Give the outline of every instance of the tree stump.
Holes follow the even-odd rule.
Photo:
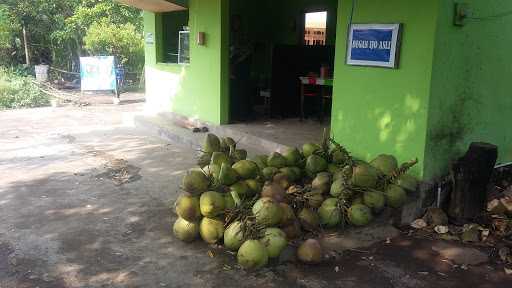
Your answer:
[[[474,219],[482,215],[485,210],[487,201],[487,188],[495,166],[498,154],[498,147],[492,144],[479,142],[473,142],[470,146],[466,154],[453,164],[454,188],[450,194],[449,215],[452,220],[458,223],[463,223]]]

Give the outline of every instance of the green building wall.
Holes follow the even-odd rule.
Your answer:
[[[425,177],[432,178],[448,172],[449,164],[465,152],[471,141],[485,141],[499,146],[499,162],[512,161],[512,130],[509,125],[512,121],[512,80],[512,63],[510,55],[512,44],[512,16],[498,17],[486,17],[512,10],[512,1],[508,0],[467,0],[463,2],[469,5],[470,18],[487,18],[485,19],[467,19],[464,27],[453,26],[453,18],[456,1],[445,0],[440,2],[433,67],[426,148]]]
[[[421,163],[412,170],[416,175],[422,176],[425,156],[425,145],[428,114],[428,106],[431,87],[430,83],[434,50],[435,26],[438,10],[438,1],[410,0],[359,0],[354,10],[353,23],[403,23],[402,43],[399,69],[350,66],[345,64],[347,48],[347,33],[353,0],[342,0],[339,5],[335,63],[331,131],[333,136],[358,158],[365,160],[369,160],[381,153],[397,155],[399,161],[406,161],[417,157]]]
[[[147,109],[153,112],[164,111],[171,111],[188,117],[205,121],[215,124],[222,124],[227,123],[229,106],[228,63],[228,1],[224,0],[189,0],[189,12],[190,42],[190,65],[159,63],[162,41],[161,15],[144,11],[144,33],[154,33],[155,39],[154,44],[146,44],[146,93]],[[196,36],[198,32],[206,32],[206,46],[197,45]]]
[[[425,179],[431,179],[447,173],[451,162],[462,154],[471,141],[486,141],[499,145],[499,162],[512,161],[512,130],[508,127],[512,119],[512,99],[509,95],[512,87],[509,51],[512,44],[512,33],[508,32],[512,26],[512,17],[494,17],[483,19],[468,19],[464,27],[453,26],[455,0],[358,0],[354,10],[353,23],[403,23],[403,30],[399,69],[393,69],[351,66],[345,64],[347,33],[353,0],[338,0],[336,47],[331,128],[332,135],[358,158],[369,160],[381,153],[395,154],[400,162],[418,158],[419,163],[412,172]],[[145,32],[155,33],[155,44],[146,44],[147,106],[155,110],[170,111],[216,124],[228,123],[229,97],[229,0],[190,0],[189,5],[189,25],[191,30],[190,65],[164,64],[157,61],[161,38],[160,15],[144,12]],[[512,3],[508,0],[465,0],[469,5],[472,18],[478,18],[512,10]],[[279,2],[276,7],[291,6],[275,26],[290,25],[297,6],[292,5],[315,5],[310,1],[302,0],[298,3],[290,0]],[[194,38],[198,31],[207,33],[207,46],[198,46]],[[245,9],[241,2],[230,1],[234,9]],[[293,44],[296,37],[291,33],[282,40]],[[333,0],[325,0],[323,6],[332,9]],[[268,31],[268,23],[262,21],[261,32]],[[261,1],[264,7],[273,6],[270,1]]]

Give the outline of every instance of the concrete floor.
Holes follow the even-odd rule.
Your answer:
[[[273,263],[269,268],[254,272],[241,271],[235,265],[234,256],[200,242],[185,244],[172,237],[171,224],[176,217],[169,207],[178,195],[178,184],[183,173],[194,164],[194,152],[190,147],[165,142],[147,135],[142,131],[123,125],[123,119],[142,109],[142,104],[135,101],[121,106],[99,105],[80,108],[74,107],[48,108],[0,112],[0,221],[0,288],[119,287],[401,287],[510,287],[511,280],[493,263],[485,263],[461,269],[432,250],[433,241],[417,239],[401,236],[387,244],[382,241],[370,247],[346,252],[321,265],[312,267],[292,263],[286,264]],[[131,176],[124,185],[117,185],[120,175],[111,171],[123,171]]]
[[[314,120],[307,120],[301,121],[298,119],[292,118],[294,119],[275,119],[251,121],[247,123],[241,123],[226,125],[226,127],[241,133],[245,133],[257,136],[267,140],[275,142],[285,146],[300,147],[305,143],[311,142],[318,143],[322,141],[324,129],[329,129],[329,125],[328,121],[324,123]]]

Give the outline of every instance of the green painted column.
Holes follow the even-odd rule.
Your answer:
[[[146,44],[146,96],[148,109],[155,111],[171,111],[191,118],[209,122],[215,124],[223,124],[228,123],[229,107],[229,42],[228,38],[229,14],[229,0],[211,0],[207,1],[195,0],[189,0],[190,53],[190,65],[159,63],[162,50],[162,23],[160,14],[144,12],[145,33],[154,33],[155,44]],[[202,46],[197,44],[197,32],[204,32],[206,36],[206,45]]]

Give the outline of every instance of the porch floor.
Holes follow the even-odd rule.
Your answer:
[[[298,147],[299,149],[305,143],[310,142],[314,142],[318,143],[322,140],[324,128],[329,129],[329,121],[320,122],[315,120],[305,120],[301,121],[296,118],[294,119],[275,119],[259,120],[251,122],[226,125],[223,126],[237,132],[251,135],[286,146]]]

